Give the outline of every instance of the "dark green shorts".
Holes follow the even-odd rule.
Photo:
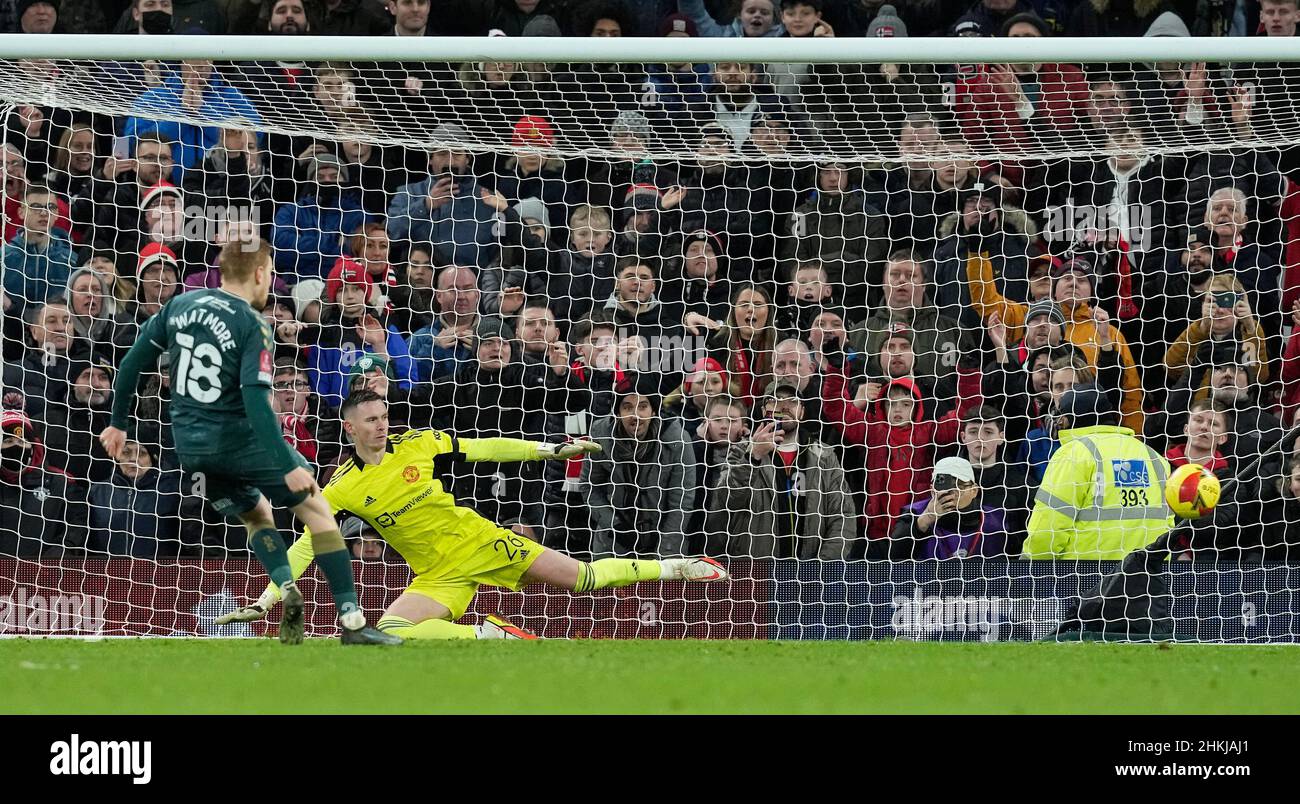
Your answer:
[[[285,471],[274,464],[266,450],[258,450],[232,455],[179,455],[186,477],[194,482],[195,491],[202,494],[217,512],[233,520],[256,507],[263,495],[276,507],[291,508],[303,502],[310,495],[290,491],[284,483]],[[313,471],[305,458],[295,451],[294,456],[297,466]]]

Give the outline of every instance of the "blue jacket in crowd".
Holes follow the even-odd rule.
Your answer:
[[[415,365],[415,372],[420,382],[425,382],[438,377],[454,375],[461,367],[475,359],[475,353],[458,340],[453,349],[445,349],[435,346],[435,340],[442,331],[445,325],[440,317],[435,317],[431,324],[413,333],[409,343],[409,353]]]
[[[60,229],[53,229],[46,248],[38,249],[27,244],[25,232],[20,230],[11,240],[4,252],[4,271],[3,288],[7,296],[18,305],[39,303],[56,294],[63,295],[72,271],[73,249],[67,233]]]
[[[210,121],[212,125],[200,126],[168,120],[153,119],[153,115],[191,118],[196,115],[182,105],[183,85],[179,72],[164,80],[163,85],[147,91],[137,99],[132,109],[133,115],[125,120],[122,135],[132,140],[141,134],[155,131],[177,142],[172,148],[175,165],[172,181],[179,186],[185,169],[200,164],[208,150],[218,144],[222,128],[234,124],[250,128],[260,128],[261,118],[255,106],[238,90],[214,72],[210,77],[203,99],[203,104],[197,115]],[[264,135],[258,134],[259,142],[264,144]]]
[[[338,208],[321,207],[314,195],[305,196],[295,203],[281,205],[275,214],[272,231],[276,270],[292,283],[302,279],[326,279],[336,260],[347,252],[351,234],[371,218],[363,209],[360,197],[354,193],[341,194]]]
[[[117,470],[109,481],[92,484],[89,495],[91,531],[87,541],[87,549],[93,552],[105,552],[111,555],[154,559],[178,554],[180,547],[178,535],[180,496],[179,474],[152,468],[134,482]]]
[[[404,186],[398,190],[388,208],[388,235],[394,241],[430,242],[437,253],[434,263],[486,267],[493,261],[499,250],[496,212],[482,201],[478,183],[472,179],[459,181],[459,190],[450,202],[434,210],[429,209],[427,201],[434,177]]]
[[[336,408],[342,404],[351,368],[368,349],[357,348],[354,344],[346,343],[340,346],[315,346],[311,348],[309,359],[309,380],[315,393],[326,403]],[[409,390],[415,378],[415,368],[405,341],[393,325],[387,327],[388,337],[386,346],[393,378],[403,389]]]

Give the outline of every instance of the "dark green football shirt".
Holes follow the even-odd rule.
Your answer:
[[[143,325],[139,336],[170,355],[171,414],[177,449],[182,454],[211,455],[231,451],[232,462],[239,461],[237,450],[245,450],[255,443],[241,391],[246,386],[265,386],[269,393],[273,377],[273,336],[269,324],[243,299],[219,289],[203,289],[178,295]]]

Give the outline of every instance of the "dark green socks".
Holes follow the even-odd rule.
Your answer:
[[[275,528],[264,528],[253,533],[250,538],[250,546],[257,558],[266,570],[272,582],[279,588],[293,580],[285,544],[280,533]]]

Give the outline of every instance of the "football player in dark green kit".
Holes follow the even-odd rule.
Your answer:
[[[172,398],[170,408],[177,453],[187,475],[199,474],[205,484],[204,495],[219,513],[240,519],[248,530],[250,546],[274,582],[285,592],[279,640],[295,645],[303,640],[305,601],[293,582],[285,544],[274,524],[272,505],[289,507],[310,530],[314,551],[336,602],[344,644],[400,644],[400,639],[369,627],[359,607],[348,551],[329,507],[302,456],[286,443],[271,404],[273,338],[262,313],[274,274],[271,248],[261,239],[230,242],[221,249],[221,289],[201,289],[176,296],[142,326],[138,338],[124,358],[115,383],[111,423],[99,437],[107,453],[115,459],[121,449],[141,372],[152,368],[165,350],[170,356]]]

